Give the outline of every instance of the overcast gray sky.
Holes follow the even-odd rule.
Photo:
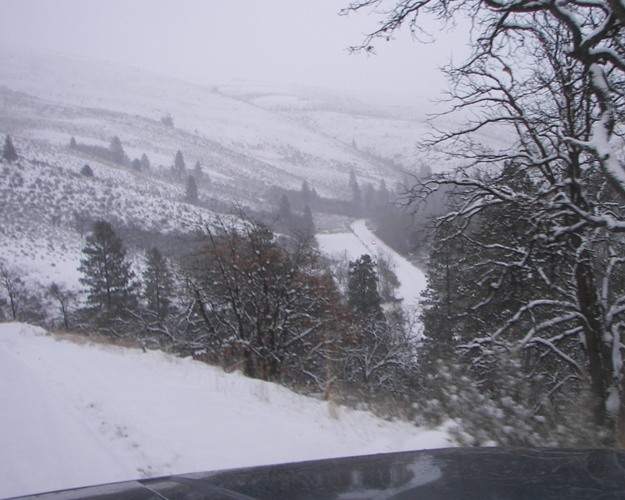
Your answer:
[[[326,87],[370,90],[408,97],[432,96],[446,83],[436,68],[453,56],[455,61],[463,56],[466,39],[459,33],[441,33],[434,44],[423,45],[413,41],[406,30],[396,41],[380,43],[377,56],[349,55],[347,48],[362,41],[364,33],[375,28],[380,16],[365,13],[344,17],[337,14],[349,0],[0,0],[4,22],[0,30],[0,44],[39,48],[125,64],[197,83],[221,83],[235,79],[264,82],[291,83]]]

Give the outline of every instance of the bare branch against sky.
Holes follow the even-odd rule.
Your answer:
[[[236,1],[196,0],[1,0],[5,22],[0,33],[0,45],[31,47],[125,64],[192,82],[212,84],[241,79],[252,81],[299,84],[334,88],[375,91],[405,97],[432,97],[446,84],[437,69],[453,56],[455,60],[463,56],[467,38],[459,32],[437,34],[437,43],[424,46],[412,40],[409,33],[405,33],[397,40],[379,47],[375,56],[349,54],[348,48],[362,41],[366,32],[373,30],[380,18],[372,14],[339,16],[337,12],[348,4],[347,0],[242,0]]]

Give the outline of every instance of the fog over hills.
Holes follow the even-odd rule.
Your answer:
[[[18,163],[3,166],[0,176],[3,225],[0,238],[2,258],[47,282],[54,280],[75,282],[84,236],[95,218],[104,218],[127,230],[130,248],[139,231],[145,240],[161,233],[186,232],[202,218],[232,210],[233,204],[255,211],[272,211],[277,203],[275,187],[298,191],[305,180],[321,197],[350,200],[349,177],[352,170],[361,186],[378,186],[383,180],[390,189],[424,164],[415,151],[418,140],[430,131],[424,120],[426,111],[401,105],[373,95],[360,96],[324,89],[246,82],[237,82],[204,87],[111,63],[99,63],[65,55],[0,46],[0,135],[11,135],[20,157]],[[187,171],[198,177],[199,202],[190,204],[185,198],[185,181],[173,175],[172,168],[177,150],[183,153]],[[120,138],[127,159],[122,165],[92,153],[94,149],[107,150],[113,137]],[[146,155],[150,170],[132,168],[131,162]],[[80,172],[87,163],[94,175],[86,177]],[[174,126],[162,122],[170,114]],[[70,148],[72,137],[78,147]]]
[[[248,181],[261,186],[276,184],[297,189],[305,178],[323,195],[339,196],[344,192],[349,171],[353,169],[361,181],[377,183],[381,179],[391,182],[402,177],[401,170],[412,171],[418,164],[415,152],[418,137],[424,133],[423,112],[377,104],[367,96],[362,99],[321,90],[248,84],[216,85],[210,88],[198,86],[113,64],[101,64],[58,55],[42,54],[31,51],[0,48],[0,61],[3,68],[0,85],[10,91],[22,93],[37,99],[16,99],[15,94],[3,98],[2,128],[14,136],[46,141],[53,145],[66,144],[70,136],[106,143],[113,134],[120,137],[129,156],[146,152],[150,158],[167,165],[177,149],[182,150],[189,162],[199,160],[209,175],[213,173],[237,185]],[[174,117],[175,130],[162,127],[159,120],[168,113]],[[34,114],[39,120],[26,119]]]

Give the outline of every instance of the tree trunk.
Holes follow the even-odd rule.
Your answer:
[[[600,428],[609,432],[608,440],[605,444],[611,446],[616,445],[615,418],[608,413],[606,406],[608,391],[612,377],[612,358],[609,348],[603,340],[604,332],[602,320],[601,308],[594,280],[594,275],[588,250],[582,250],[575,274],[577,289],[577,296],[580,310],[585,320],[582,324],[588,360],[587,364],[591,387],[594,423]]]
[[[619,407],[619,413],[616,424],[616,446],[621,449],[625,449],[625,400],[621,394],[621,399]]]

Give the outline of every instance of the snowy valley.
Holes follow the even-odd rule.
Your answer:
[[[434,447],[459,459],[450,469],[459,498],[471,491],[466,475],[490,491],[475,497],[577,498],[587,491],[621,499],[625,474],[625,154],[625,16],[620,2],[464,2],[389,0],[274,2],[8,0],[7,21],[0,32],[0,382],[0,497],[95,483],[208,470],[263,464]],[[342,498],[377,498],[410,495],[395,488],[395,478],[446,490],[426,453],[422,476],[413,468],[345,469],[332,480],[357,487]],[[456,448],[501,447],[493,457],[540,455],[548,459],[526,475],[520,462],[498,461],[496,467],[474,468],[474,457],[491,452]],[[244,492],[254,498],[261,487],[254,483]],[[379,457],[360,457],[355,462],[379,463]],[[508,489],[509,477],[522,489]]]
[[[0,131],[11,136],[20,155],[19,165],[4,165],[0,174],[3,224],[0,242],[3,258],[33,272],[46,285],[52,280],[69,281],[63,277],[77,261],[84,235],[93,219],[104,218],[124,227],[142,230],[148,240],[156,233],[186,232],[202,218],[232,211],[235,204],[248,210],[271,212],[277,205],[275,188],[297,192],[305,181],[319,196],[348,201],[351,196],[347,181],[353,171],[363,191],[368,184],[376,188],[383,181],[391,190],[422,166],[413,149],[426,130],[423,112],[400,109],[373,103],[324,90],[245,84],[234,84],[205,88],[119,66],[93,63],[63,56],[4,48],[0,49],[0,63],[4,69],[0,78]],[[185,178],[172,178],[171,171],[177,150],[183,153],[187,172],[197,178],[199,201],[192,204],[185,201]],[[112,137],[119,137],[128,161],[123,165],[98,157],[81,148],[108,148]],[[315,213],[319,229],[346,229],[348,220]],[[131,162],[145,155],[150,168],[132,168]],[[87,163],[94,174],[86,178],[80,171]],[[173,127],[161,122],[166,115],[173,118]],[[79,148],[69,148],[72,137]],[[394,157],[403,148],[402,157]]]
[[[363,200],[384,195],[421,166],[411,146],[425,130],[418,113],[317,89],[245,84],[233,84],[204,88],[122,67],[101,65],[61,56],[0,48],[0,133],[11,138],[19,159],[2,163],[0,253],[3,275],[3,319],[33,318],[51,330],[82,330],[79,335],[54,334],[20,323],[6,323],[0,331],[0,364],[4,381],[0,395],[5,404],[0,416],[4,447],[0,455],[0,497],[148,476],[339,456],[452,445],[453,440],[445,429],[431,431],[404,420],[383,420],[364,410],[378,396],[348,396],[359,369],[344,363],[351,356],[364,356],[368,391],[389,387],[380,361],[357,349],[357,330],[345,335],[345,346],[328,341],[329,309],[323,305],[318,323],[312,329],[305,318],[292,326],[305,344],[294,350],[286,341],[283,374],[266,375],[268,358],[243,370],[234,361],[215,362],[210,353],[228,353],[244,339],[218,347],[202,343],[196,319],[174,341],[171,332],[184,326],[133,313],[132,317],[114,318],[126,326],[92,324],[87,312],[91,298],[79,268],[96,220],[106,221],[119,234],[138,280],[146,270],[145,251],[160,248],[182,284],[185,270],[172,263],[187,256],[195,234],[228,220],[226,231],[244,230],[246,222],[236,222],[242,214],[277,226],[276,238],[289,240],[291,229],[280,220],[285,200],[293,202],[293,220],[300,221],[306,199],[312,205],[317,244],[299,272],[320,294],[326,286],[318,259],[336,274],[337,293],[348,295],[347,264],[366,254],[383,261],[398,282],[389,286],[385,314],[409,318],[405,339],[383,354],[391,365],[412,363],[419,327],[414,322],[425,278],[422,272],[375,236],[353,206],[354,182],[362,187]],[[281,383],[313,397],[189,359],[190,355],[265,380],[282,380],[302,369],[309,381]],[[121,336],[123,345],[160,346],[183,357],[119,347]],[[389,343],[390,330],[376,332],[372,353]],[[114,346],[80,341],[92,337],[99,328]],[[352,372],[325,380],[326,363]],[[176,310],[183,319],[186,293],[177,287]],[[197,195],[191,200],[185,180],[194,176]],[[267,252],[283,252],[271,241],[263,240]],[[120,157],[111,156],[116,139]],[[178,171],[178,154],[187,163]],[[380,413],[405,414],[404,409]],[[32,468],[42,472],[32,479]]]

